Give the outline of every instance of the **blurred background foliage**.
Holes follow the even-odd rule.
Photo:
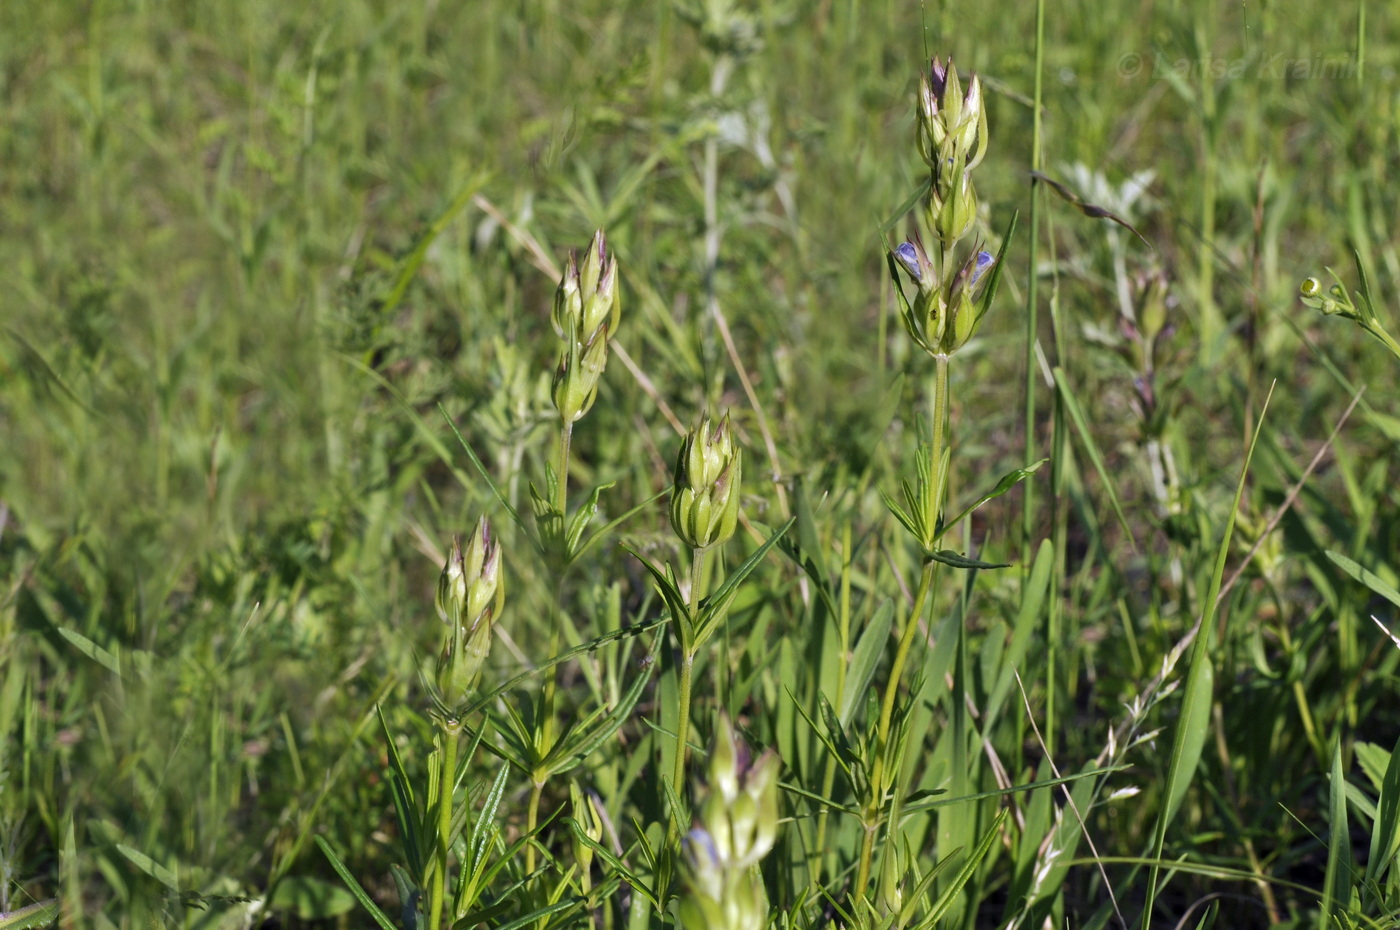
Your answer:
[[[991,238],[1030,200],[1034,7],[807,0],[755,3],[729,34],[706,34],[700,7],[635,1],[246,3],[99,0],[0,6],[0,724],[5,729],[0,856],[8,906],[72,889],[101,921],[198,920],[190,894],[206,905],[330,875],[306,837],[328,834],[375,893],[392,898],[385,860],[390,822],[372,705],[398,698],[402,726],[421,726],[417,668],[440,636],[430,599],[448,540],[487,510],[504,530],[511,601],[492,660],[503,676],[528,665],[556,580],[519,544],[436,408],[440,404],[518,507],[551,456],[549,304],[563,257],[603,227],[623,269],[622,362],[613,359],[594,409],[575,432],[577,487],[615,481],[602,506],[609,519],[666,488],[681,426],[705,409],[732,408],[749,452],[745,513],[768,526],[785,518],[770,473],[881,539],[896,567],[909,563],[871,486],[893,490],[915,426],[907,404],[886,431],[883,398],[901,370],[914,398],[925,375],[890,313],[880,233],[924,177],[912,142],[914,82],[929,53],[950,54],[987,81],[993,145],[977,178]],[[1090,201],[1126,216],[1153,247],[1048,197],[1041,231],[1042,344],[1070,374],[1127,516],[1128,540],[1085,458],[1062,505],[1069,530],[1060,753],[1066,770],[1096,754],[1125,702],[1187,625],[1264,390],[1278,381],[1241,526],[1258,531],[1335,424],[1355,385],[1372,389],[1273,540],[1254,561],[1236,607],[1249,631],[1226,643],[1230,756],[1210,751],[1186,833],[1224,861],[1243,857],[1231,836],[1252,836],[1272,873],[1307,880],[1321,859],[1302,821],[1318,831],[1315,792],[1333,736],[1394,743],[1393,651],[1365,617],[1396,618],[1321,555],[1336,548],[1395,583],[1400,416],[1394,362],[1358,331],[1299,305],[1297,281],[1330,265],[1349,276],[1354,245],[1395,320],[1400,83],[1395,14],[1386,4],[1204,3],[1056,3],[1047,24],[1043,170]],[[964,498],[1021,461],[1025,239],[1013,244],[1001,304],[958,366],[954,421]],[[608,545],[569,608],[582,630],[626,623],[649,597],[638,565]],[[758,628],[786,631],[799,621],[799,571],[782,564],[747,603]],[[1144,393],[1142,342],[1122,323],[1123,288],[1135,303],[1154,281],[1167,317]],[[774,464],[704,301],[713,286],[777,444]],[[968,542],[1019,561],[1018,495],[979,515]],[[718,265],[707,278],[701,151],[718,139]],[[1114,811],[1104,847],[1135,856],[1150,825],[1146,809]],[[623,528],[641,547],[671,547],[661,504]],[[985,582],[989,618],[1014,609],[1015,575]],[[1153,478],[1151,443],[1171,449],[1175,481]],[[712,49],[731,51],[733,70],[716,96]],[[178,873],[181,897],[131,850]],[[1046,503],[1035,536],[1048,535],[1056,507]],[[1362,9],[1365,67],[1355,70]]]

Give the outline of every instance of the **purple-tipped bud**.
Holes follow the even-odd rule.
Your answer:
[[[463,550],[460,540],[455,538],[438,583],[436,605],[438,614],[449,627],[438,666],[437,686],[441,700],[449,708],[459,706],[474,686],[490,647],[493,619],[499,614],[504,596],[499,545],[493,540],[488,521],[483,517]]]

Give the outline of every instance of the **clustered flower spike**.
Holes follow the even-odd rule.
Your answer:
[[[986,111],[979,77],[972,75],[964,91],[951,57],[945,66],[936,56],[920,82],[917,139],[921,156],[932,172],[932,188],[928,211],[929,224],[947,250],[970,230],[976,216],[977,198],[969,177],[985,156],[988,139]]]
[[[606,365],[609,339],[615,333],[620,320],[620,302],[618,298],[616,261],[608,254],[604,233],[599,229],[590,242],[581,265],[575,254],[571,253],[555,297],[551,317],[554,331],[566,343],[554,378],[552,395],[556,408],[566,423],[576,422],[590,409],[596,397],[598,383]]]
[[[708,416],[685,438],[676,463],[670,511],[672,526],[684,543],[692,549],[701,550],[726,542],[733,534],[737,525],[742,471],[742,451],[734,442],[727,413],[712,430]]]
[[[962,265],[946,280],[942,280],[917,235],[913,240],[902,243],[891,253],[892,259],[907,272],[918,290],[910,304],[900,290],[898,298],[906,327],[917,344],[931,354],[950,355],[966,344],[975,333],[990,305],[991,289],[984,293],[979,284],[996,263],[996,257],[977,246]]]
[[[753,761],[746,745],[737,738],[727,717],[722,716],[717,730],[698,809],[698,817],[683,843],[685,890],[679,908],[682,927],[715,930],[760,930],[767,925],[767,903],[757,865],[772,849],[777,838],[779,761],[771,749]]]
[[[925,223],[937,247],[931,255],[918,234],[889,252],[889,270],[898,285],[898,268],[902,267],[918,288],[912,303],[897,286],[898,299],[906,328],[919,346],[932,355],[949,355],[965,345],[974,335],[993,298],[998,276],[995,272],[979,297],[979,282],[996,268],[997,258],[975,245],[969,257],[959,263],[954,257],[956,245],[972,230],[979,206],[971,175],[987,153],[988,123],[980,79],[973,73],[964,87],[950,57],[946,64],[936,56],[920,79],[917,112],[917,140],[919,152],[932,173]]]
[[[455,538],[437,586],[436,607],[439,616],[449,627],[437,668],[437,697],[448,711],[461,707],[474,687],[490,648],[493,621],[502,608],[504,595],[499,545],[493,540],[488,521],[482,516],[464,551],[459,538]]]

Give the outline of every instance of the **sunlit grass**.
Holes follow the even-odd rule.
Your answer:
[[[0,4],[0,437],[0,914],[70,926],[365,926],[373,906],[398,926],[415,886],[453,896],[464,864],[483,871],[457,900],[489,926],[659,927],[707,895],[691,828],[729,822],[708,754],[729,718],[746,745],[779,758],[779,828],[758,872],[775,926],[1110,926],[1387,925],[1398,910],[1396,648],[1370,618],[1400,633],[1400,418],[1392,335],[1400,331],[1397,170],[1400,46],[1391,9],[1378,4],[1048,6],[1039,49],[1034,5],[980,13],[885,3],[759,4],[707,22],[707,4],[165,4]],[[935,428],[936,365],[901,326],[884,251],[917,231],[927,171],[915,145],[917,77],[935,53],[981,75],[991,143],[975,174],[979,210],[957,257],[979,241],[994,255],[1019,214],[993,307],[948,368],[948,420]],[[501,549],[505,596],[481,678],[462,709],[455,804],[439,805],[448,718],[429,701],[444,637],[433,594],[450,548],[485,513]],[[619,267],[620,309],[594,399],[562,445],[554,296],[569,255],[601,228]],[[667,501],[685,432],[726,412],[743,459],[740,517],[732,539],[702,548],[676,537]],[[1022,466],[1051,461],[931,541],[887,509],[926,468],[928,435],[950,450],[946,489],[913,504],[951,519]],[[541,529],[583,514],[574,548]],[[927,563],[929,548],[1008,568]],[[456,846],[436,847],[445,810]],[[676,617],[710,625],[686,640]]]

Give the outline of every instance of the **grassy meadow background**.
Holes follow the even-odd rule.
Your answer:
[[[717,33],[697,2],[182,2],[0,3],[0,913],[57,898],[67,927],[369,926],[312,838],[324,837],[387,914],[400,913],[390,865],[400,860],[378,704],[408,769],[424,779],[432,735],[418,669],[440,646],[433,592],[450,541],[487,513],[502,538],[507,594],[482,687],[494,688],[547,659],[549,612],[561,585],[466,456],[451,423],[522,512],[554,453],[552,298],[565,256],[603,228],[621,267],[622,321],[595,407],[574,429],[573,500],[609,481],[595,528],[651,500],[606,535],[562,588],[567,646],[663,614],[648,576],[621,541],[661,562],[677,556],[664,499],[681,434],[705,411],[730,411],[745,452],[744,527],[724,555],[731,569],[794,513],[808,569],[776,548],[747,580],[699,681],[693,744],[705,745],[722,703],[753,745],[783,757],[783,834],[763,870],[777,927],[849,926],[817,888],[844,907],[859,824],[834,813],[826,849],[812,852],[817,794],[849,802],[808,719],[843,658],[823,588],[844,597],[853,633],[907,614],[919,557],[880,499],[909,474],[931,369],[898,323],[881,241],[913,230],[899,215],[927,175],[913,142],[916,77],[935,51],[984,76],[992,136],[976,178],[990,241],[1021,211],[996,307],[954,365],[952,498],[967,504],[1012,468],[1049,454],[1049,466],[951,533],[949,546],[1013,568],[942,575],[914,702],[911,787],[986,792],[1092,768],[1205,604],[1249,439],[1273,384],[1225,568],[1244,572],[1220,603],[1205,746],[1162,853],[1187,864],[1163,885],[1150,926],[1391,926],[1400,904],[1394,877],[1367,870],[1383,775],[1400,732],[1399,652],[1369,617],[1395,628],[1398,608],[1375,591],[1400,583],[1400,362],[1354,325],[1300,304],[1298,282],[1329,267],[1356,288],[1355,248],[1392,333],[1400,329],[1400,25],[1389,3],[1051,3],[1045,20],[1041,172],[1131,222],[1153,246],[1039,188],[1036,268],[1030,266],[1035,6],[797,0],[749,5]],[[1060,789],[987,797],[952,806],[978,837],[1002,808],[1012,815],[939,926],[1113,926],[1140,921],[1181,689],[1154,702],[1135,731],[1160,737],[1110,754],[1127,768],[1099,777],[1082,842],[1029,910]],[[568,774],[605,802],[623,848],[664,817],[651,780],[665,668],[626,725]],[[644,664],[653,633],[612,643],[560,667],[561,709],[611,704]],[[537,876],[512,863],[492,880],[502,926],[568,871],[569,830],[555,823]],[[531,926],[632,926],[624,890]],[[1019,626],[1028,567],[1044,538],[1056,556],[1045,607]],[[528,779],[512,774],[499,811],[503,849],[524,829]],[[1122,313],[1155,300],[1166,318],[1149,363]],[[940,824],[907,833],[923,869],[951,852]],[[1038,275],[1038,362],[1026,372],[1026,289]],[[504,762],[483,749],[467,765],[471,791],[493,783]],[[544,791],[543,813],[568,817],[568,777]],[[1312,473],[1302,478],[1360,387],[1368,390]],[[1027,374],[1038,392],[1032,449],[1025,436]],[[1045,380],[1058,365],[1079,422]],[[1368,589],[1329,550],[1375,573]],[[1015,664],[1029,700],[1001,685]],[[538,693],[538,675],[500,697]]]

